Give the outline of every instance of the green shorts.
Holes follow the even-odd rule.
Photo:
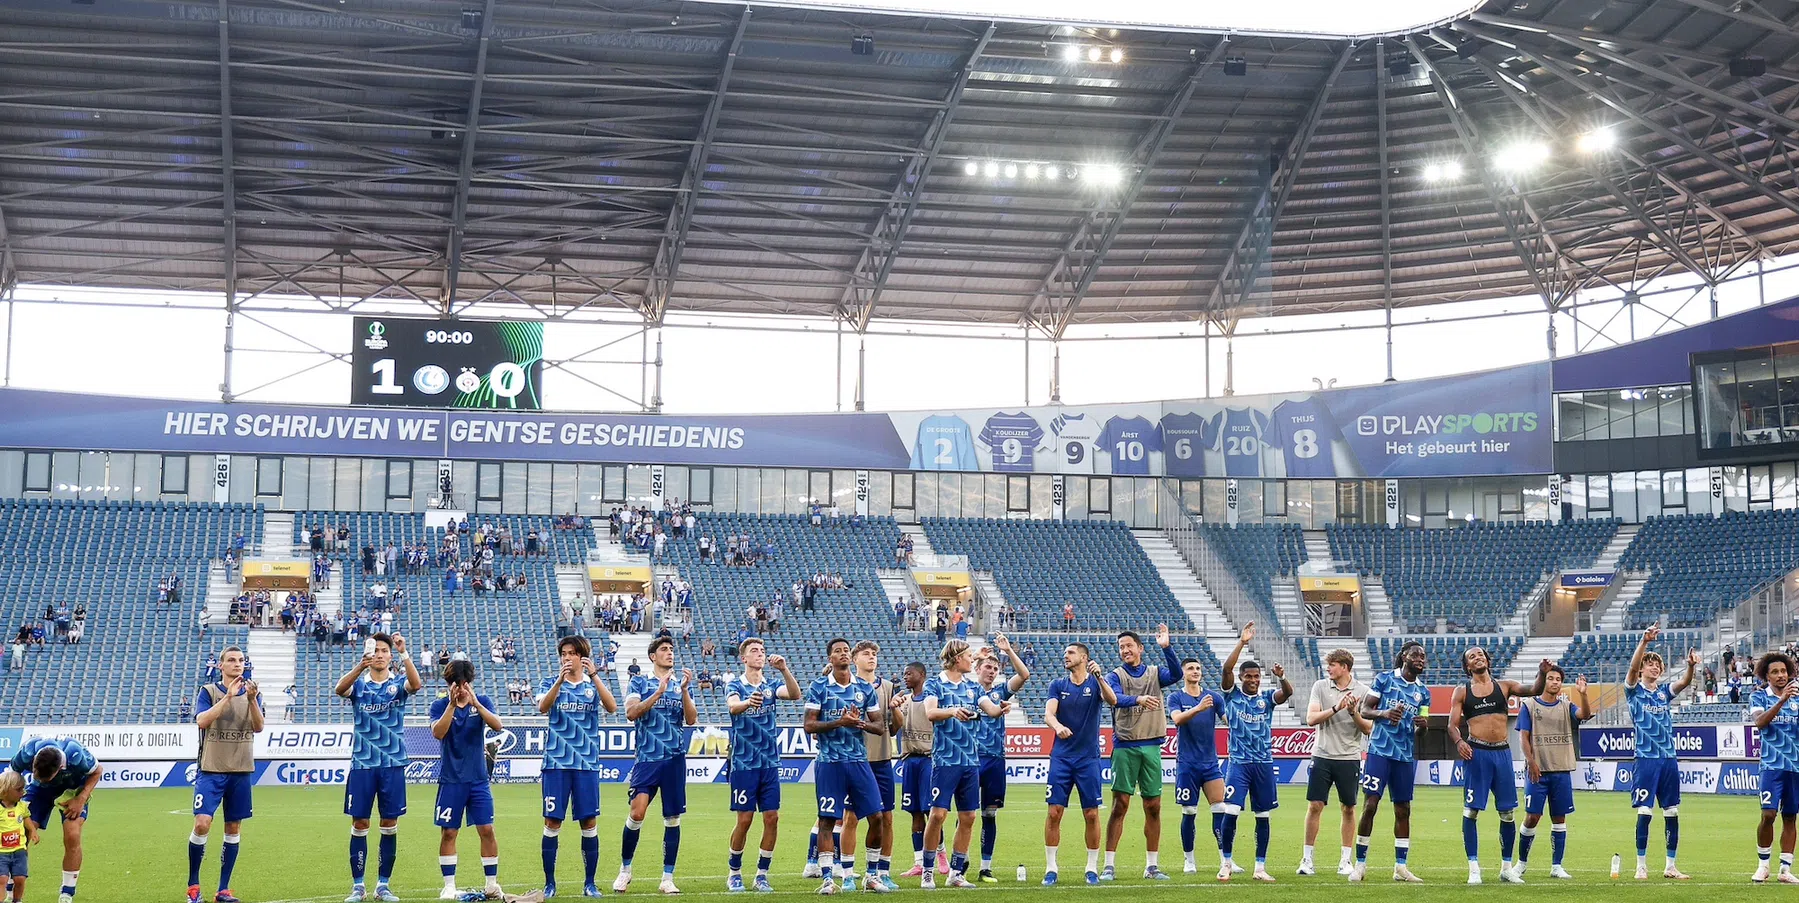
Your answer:
[[[1163,777],[1160,744],[1135,747],[1114,748],[1111,758],[1112,775],[1111,786],[1114,792],[1140,796],[1144,798],[1158,798],[1162,795]]]

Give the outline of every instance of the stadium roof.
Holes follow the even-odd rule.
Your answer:
[[[1530,293],[1556,308],[1578,290],[1689,270],[1708,281],[1799,244],[1799,201],[1791,155],[1799,128],[1799,29],[1789,0],[1514,0],[1421,33],[1354,39],[1098,28],[709,2],[526,0],[6,0],[0,8],[0,282],[231,292],[241,305],[275,295],[316,295],[322,312],[366,296],[417,301],[420,312],[558,318],[626,307],[656,323],[665,312],[742,312],[1035,325],[1055,336],[1071,324],[1182,320],[1404,306]],[[1491,155],[1522,138],[1548,142],[1549,159],[1523,173],[1500,169]],[[1616,147],[1584,154],[1575,145],[1592,128],[1610,128]],[[1427,181],[1427,166],[1459,161],[1461,177]]]

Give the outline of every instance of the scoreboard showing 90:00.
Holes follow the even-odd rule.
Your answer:
[[[541,323],[381,317],[355,317],[352,353],[352,405],[540,410],[542,406],[543,327]]]

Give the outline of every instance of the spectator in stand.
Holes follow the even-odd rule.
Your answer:
[[[193,697],[184,693],[179,695],[178,714],[178,722],[184,724],[191,722],[192,718],[192,701]]]
[[[350,531],[347,524],[340,523],[336,530],[336,541],[335,543],[336,551],[342,553],[347,553],[350,548]]]
[[[1021,659],[1024,663],[1027,669],[1035,671],[1037,658],[1037,654],[1032,644],[1026,643],[1023,648]]]
[[[22,630],[15,638],[11,647],[11,655],[10,670],[15,671],[23,670],[25,665],[25,655],[28,636],[27,632]]]
[[[399,567],[400,553],[398,547],[391,541],[385,546],[385,570],[387,574],[396,575],[399,573]]]
[[[1076,621],[1075,614],[1074,605],[1071,601],[1064,604],[1063,609],[1063,625],[1065,630],[1073,631]]]
[[[74,620],[65,638],[67,643],[72,644],[80,644],[84,638],[85,632],[85,620]]]
[[[630,662],[627,669],[627,674],[632,677],[638,677],[641,673],[641,668],[635,656]]]
[[[324,550],[324,540],[322,530],[316,524],[308,530],[308,546],[310,550],[315,556],[321,554]]]
[[[375,569],[375,550],[373,546],[366,545],[361,548],[359,559],[364,576],[373,576]]]

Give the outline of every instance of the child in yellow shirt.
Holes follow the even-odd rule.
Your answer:
[[[28,855],[27,846],[38,842],[38,828],[28,820],[28,806],[23,800],[25,786],[24,775],[7,768],[0,776],[0,878],[11,884],[11,900],[16,903],[23,900],[28,870]]]

